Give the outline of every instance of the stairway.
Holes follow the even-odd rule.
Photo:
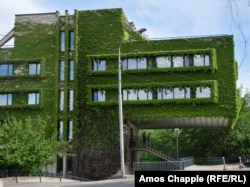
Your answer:
[[[153,146],[147,145],[142,145],[140,142],[140,141],[138,137],[132,137],[130,140],[130,149],[136,151],[147,151],[165,160],[170,161],[176,161],[176,159],[170,156],[162,151],[156,150],[158,149],[153,148]]]

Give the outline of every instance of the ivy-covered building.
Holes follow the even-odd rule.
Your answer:
[[[120,170],[119,140],[118,87],[118,48],[122,61],[122,86],[124,126],[128,131],[125,140],[125,161],[127,172],[131,171],[132,162],[138,160],[137,154],[129,149],[129,137],[138,135],[140,129],[189,128],[223,127],[232,128],[236,122],[239,110],[239,92],[237,88],[237,65],[234,55],[234,39],[232,35],[227,35],[162,39],[156,40],[147,39],[140,31],[136,29],[133,23],[128,21],[122,9],[105,9],[101,10],[75,11],[71,16],[67,10],[63,16],[59,12],[38,14],[28,14],[16,15],[14,28],[5,37],[0,40],[0,90],[0,120],[4,120],[8,116],[13,116],[22,119],[28,116],[34,118],[38,116],[49,117],[50,122],[58,128],[58,140],[63,139],[70,141],[72,145],[71,153],[75,156],[58,155],[54,172],[72,173],[80,177],[99,178],[106,178]],[[1,47],[12,38],[14,38],[14,46],[10,48]]]

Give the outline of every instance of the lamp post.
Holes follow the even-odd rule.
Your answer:
[[[178,143],[179,145],[178,140],[179,132],[179,128],[175,128],[176,140],[176,158],[178,162],[179,158],[179,156]]]
[[[118,93],[119,117],[119,128],[120,134],[119,132],[120,140],[120,149],[121,173],[123,179],[125,176],[124,156],[124,137],[123,126],[123,113],[122,94],[121,71],[122,64],[121,59],[121,47],[123,43],[122,41],[119,46],[118,53]]]

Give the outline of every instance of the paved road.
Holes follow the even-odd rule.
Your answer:
[[[6,184],[2,187],[134,187],[134,178],[130,178],[128,179],[116,179],[99,181],[89,182],[71,182],[61,183],[57,182],[51,183],[47,182],[39,183],[22,183]]]

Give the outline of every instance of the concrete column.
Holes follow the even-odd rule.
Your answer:
[[[64,155],[63,158],[63,175],[66,175],[67,165],[67,156]]]

